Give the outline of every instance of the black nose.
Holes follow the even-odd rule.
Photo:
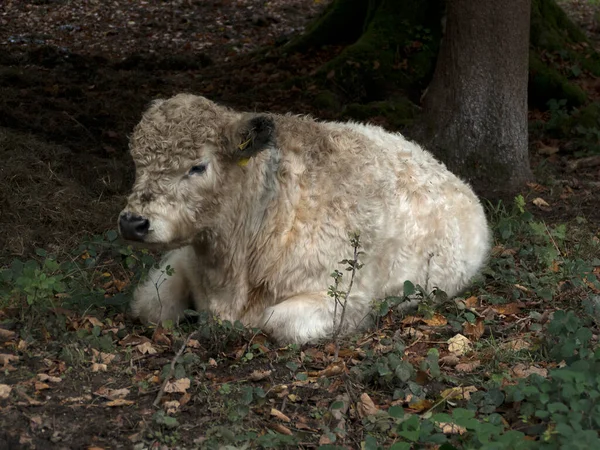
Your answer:
[[[120,215],[119,224],[121,234],[126,240],[143,241],[147,235],[149,230],[150,224],[149,220],[140,216],[135,216],[128,212]]]

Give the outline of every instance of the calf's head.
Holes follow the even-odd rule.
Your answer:
[[[218,223],[223,205],[243,191],[245,177],[250,176],[244,164],[263,150],[274,146],[274,122],[269,116],[235,112],[201,97],[185,94],[180,94],[168,100],[157,100],[152,104],[136,127],[130,142],[130,149],[136,168],[136,179],[126,207],[119,216],[118,224],[121,235],[126,239],[175,248],[191,243],[199,231],[212,228]]]

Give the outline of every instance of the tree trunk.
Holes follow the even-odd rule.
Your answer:
[[[424,119],[417,135],[419,140],[447,164],[450,169],[470,182],[478,193],[490,197],[500,197],[514,193],[531,177],[528,155],[527,96],[530,14],[530,0],[508,0],[502,3],[495,0],[449,0],[447,6],[446,34],[442,42],[434,75],[424,99]]]

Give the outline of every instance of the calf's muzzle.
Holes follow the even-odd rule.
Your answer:
[[[135,241],[143,241],[148,234],[150,226],[149,220],[141,216],[134,215],[129,212],[121,214],[119,221],[119,227],[121,235],[125,239]]]

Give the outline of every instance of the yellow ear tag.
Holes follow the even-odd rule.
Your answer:
[[[240,150],[244,150],[248,145],[251,141],[252,140],[251,138],[246,141],[239,144],[238,147]]]
[[[237,161],[238,166],[243,167],[247,166],[249,162],[250,158],[242,158]],[[251,141],[252,140],[251,138],[246,141],[239,144],[238,147],[240,151],[243,151],[248,145]]]

